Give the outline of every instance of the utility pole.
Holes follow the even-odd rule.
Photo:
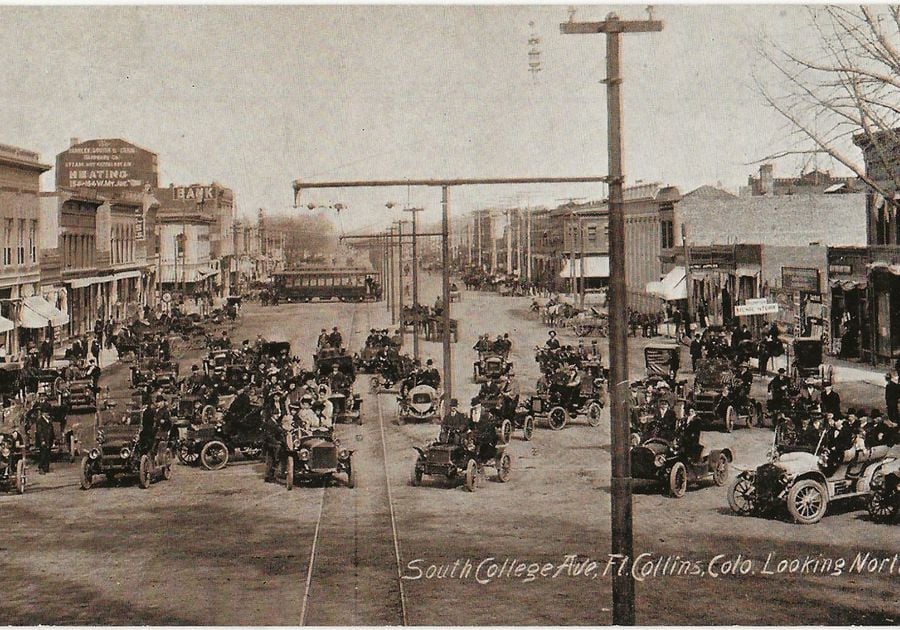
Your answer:
[[[633,558],[632,487],[629,450],[630,432],[628,408],[628,378],[625,261],[625,232],[623,194],[622,129],[621,75],[620,70],[621,37],[622,33],[660,32],[664,23],[652,19],[650,12],[646,21],[623,21],[613,12],[602,22],[574,22],[571,14],[569,22],[560,24],[561,34],[605,34],[607,47],[607,95],[608,129],[610,280],[610,344],[611,420],[612,462],[611,487],[612,553],[619,558],[612,580],[613,602],[612,621],[614,625],[635,625],[634,578],[631,569]]]
[[[389,259],[388,263],[389,269],[390,284],[389,289],[389,299],[391,315],[391,323],[393,326],[396,322],[395,309],[396,311],[396,297],[394,293],[395,287],[394,258],[394,245],[393,241],[395,230],[393,225],[389,229],[389,240],[388,245]]]
[[[406,326],[405,328],[403,309],[404,311],[404,297],[403,295],[405,286],[403,264],[404,264],[402,243],[403,235],[403,228],[404,220],[397,221],[398,237],[397,243],[398,251],[397,256],[398,262],[397,266],[399,283],[398,288],[398,319],[400,328],[401,340],[401,345],[405,343]]]
[[[512,211],[508,207],[505,211],[506,221],[506,271],[507,275],[511,275],[512,271]]]
[[[681,233],[685,264],[685,276],[687,307],[687,318],[689,322],[694,321],[694,307],[693,303],[691,269],[690,250],[687,239],[686,225],[682,222],[681,227]],[[690,337],[690,326],[688,322],[686,327],[687,332]]]
[[[417,267],[418,265],[417,250],[417,214],[423,210],[423,208],[407,208],[403,210],[412,213],[412,299],[414,308],[419,307]],[[413,353],[414,359],[419,359],[419,321],[418,316],[414,319],[413,338]]]
[[[526,267],[527,279],[529,283],[533,282],[533,264],[532,241],[532,213],[529,202],[526,208],[526,249],[527,253],[526,258]]]
[[[580,299],[580,308],[584,309],[586,287],[585,286],[586,275],[585,266],[585,249],[584,232],[583,219],[580,215],[578,218],[578,224],[580,248]]]

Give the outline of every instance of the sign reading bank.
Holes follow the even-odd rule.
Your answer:
[[[86,188],[108,193],[120,193],[126,190],[142,190],[148,185],[155,189],[158,185],[158,163],[156,154],[120,139],[98,139],[73,144],[70,148],[56,156],[56,187],[71,188]]]

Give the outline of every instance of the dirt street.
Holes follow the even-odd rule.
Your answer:
[[[608,416],[598,429],[579,419],[557,433],[540,424],[530,443],[518,431],[512,440],[513,474],[507,485],[489,479],[473,493],[432,480],[417,488],[409,482],[416,454],[412,447],[436,438],[437,425],[397,425],[394,397],[369,393],[366,374],[356,382],[363,395],[363,425],[338,425],[340,440],[353,450],[357,486],[299,487],[288,493],[283,486],[263,483],[260,462],[236,461],[216,473],[177,465],[172,479],[141,490],[135,482],[80,491],[78,466],[57,462],[45,477],[32,468],[31,486],[25,496],[0,495],[0,529],[4,532],[0,564],[0,616],[9,624],[191,624],[268,625],[421,624],[434,625],[605,624],[611,622],[611,582],[608,574],[610,446]],[[732,515],[723,488],[703,485],[674,500],[651,488],[639,488],[634,498],[635,552],[660,566],[637,586],[637,621],[642,624],[822,624],[898,623],[900,559],[894,571],[849,573],[824,570],[824,560],[852,562],[858,553],[887,558],[899,552],[897,525],[874,525],[857,502],[831,511],[821,523],[809,526]],[[512,359],[524,394],[533,390],[538,373],[532,349],[546,340],[547,328],[527,312],[529,300],[466,291],[452,313],[460,322],[460,342],[454,345],[454,393],[466,409],[478,386],[472,382],[473,344],[479,334],[509,332],[514,344]],[[390,325],[384,304],[247,305],[232,338],[236,343],[260,333],[271,340],[287,339],[309,365],[320,328],[339,325],[351,351],[358,351],[369,328]],[[735,469],[762,463],[773,436],[769,428],[738,429],[733,433],[704,432],[703,441],[710,447],[730,445],[736,453]],[[880,403],[878,388],[855,386],[840,391],[847,401],[870,406]],[[117,366],[102,378],[118,398],[125,398],[125,367]],[[631,377],[643,374],[642,339],[630,340]],[[663,575],[666,559],[696,568],[695,575]],[[439,289],[434,277],[423,276],[422,300],[431,302]],[[440,364],[440,344],[422,342],[422,354]],[[778,572],[778,561],[798,559],[796,572]],[[82,416],[80,434],[88,442],[91,417]],[[183,374],[199,355],[183,356]],[[722,575],[729,563],[744,575]]]

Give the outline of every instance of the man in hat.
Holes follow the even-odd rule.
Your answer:
[[[555,330],[551,330],[548,334],[548,338],[545,343],[545,347],[552,350],[557,350],[560,348],[560,344],[557,338],[557,334]]]
[[[452,398],[449,402],[449,409],[442,420],[441,431],[439,439],[440,443],[453,444],[461,444],[464,436],[469,427],[469,418],[459,411],[459,404],[457,398]]]
[[[335,348],[341,348],[343,344],[342,334],[339,331],[337,326],[333,326],[332,333],[328,337],[328,341],[329,345]]]
[[[500,378],[500,389],[501,401],[500,414],[503,418],[512,419],[518,406],[520,395],[520,390],[519,385],[512,371],[509,371]]]
[[[661,396],[658,400],[655,412],[655,435],[669,440],[675,433],[677,423],[677,419],[667,396]]]
[[[428,384],[436,389],[439,388],[441,380],[440,374],[434,364],[433,359],[429,358],[426,362],[426,365],[421,375],[420,379],[424,384]]]
[[[91,358],[88,362],[88,367],[84,375],[91,380],[93,389],[95,393],[99,392],[99,379],[101,375],[101,369],[97,364],[95,359]]]
[[[320,420],[319,426],[325,428],[330,428],[333,426],[334,406],[329,397],[329,393],[327,386],[321,385],[318,389],[317,399],[313,405],[314,410],[318,413]]]
[[[702,350],[701,337],[699,333],[696,333],[690,345],[689,350],[692,366],[692,371],[696,373],[697,363],[702,356]]]
[[[327,330],[324,328],[322,328],[317,340],[317,347],[322,348],[327,346],[329,342],[329,336]]]
[[[42,395],[39,403],[36,407],[37,415],[35,426],[35,445],[39,451],[39,470],[40,474],[50,473],[51,450],[55,437],[51,419],[49,415],[49,405],[46,401],[45,397]]]
[[[341,372],[338,364],[334,363],[332,366],[332,370],[328,377],[328,382],[331,392],[342,392],[349,388],[349,378],[342,372]]]
[[[777,375],[771,380],[768,386],[768,391],[770,395],[773,408],[777,409],[782,407],[786,404],[789,384],[789,380],[787,376],[785,368],[780,368]]]
[[[839,394],[834,391],[832,381],[824,381],[823,386],[824,390],[820,399],[820,408],[822,413],[830,413],[837,417],[841,417],[841,400]]]
[[[227,331],[223,330],[219,341],[219,348],[224,349],[230,349],[232,346],[231,341],[228,335]]]

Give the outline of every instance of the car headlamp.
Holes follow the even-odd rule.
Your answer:
[[[105,440],[105,436],[102,430],[98,430],[97,432],[96,441],[98,444],[102,444]]]
[[[127,447],[123,447],[120,452],[120,457],[123,459],[127,459],[129,458],[131,454],[131,450]]]
[[[654,459],[654,462],[657,467],[663,467],[665,464],[666,459],[664,454],[657,454]]]
[[[333,440],[333,442],[334,446],[339,448],[341,445],[341,441],[337,438]]]
[[[310,456],[309,450],[305,449],[301,449],[299,452],[298,456],[301,461],[308,461]]]
[[[89,458],[93,460],[95,460],[99,458],[100,457],[100,453],[98,449],[94,448],[89,453]]]
[[[341,460],[345,460],[349,458],[349,453],[346,449],[342,449],[339,453],[339,457]]]

